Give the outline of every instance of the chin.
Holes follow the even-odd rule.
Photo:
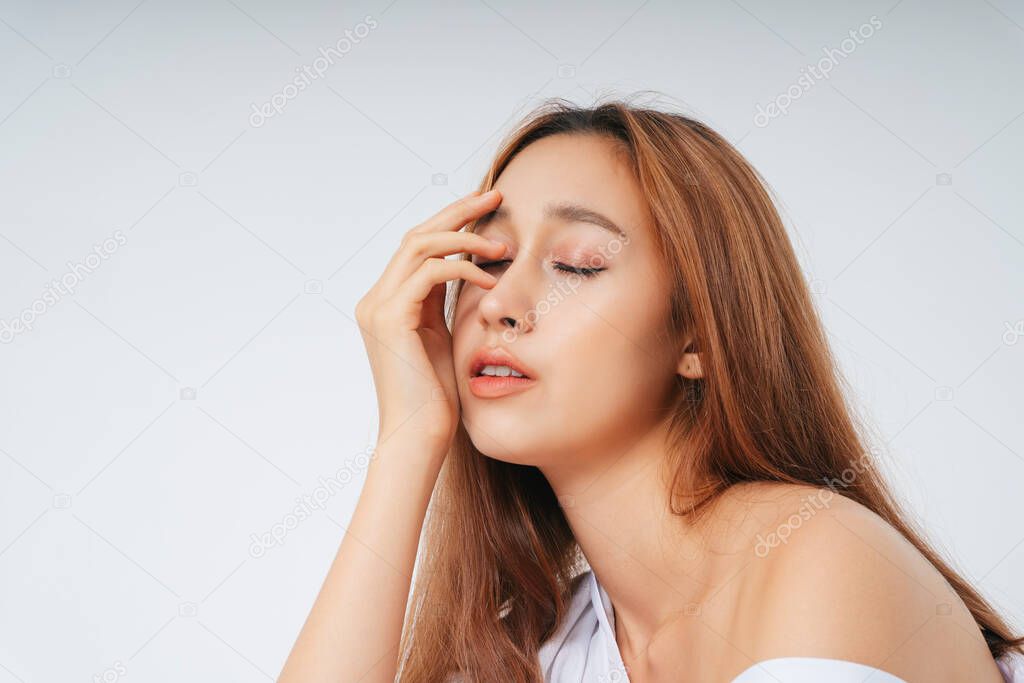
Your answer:
[[[532,435],[524,434],[524,430],[517,425],[495,424],[489,420],[471,419],[472,425],[464,424],[465,429],[474,447],[484,456],[507,463],[521,465],[540,465],[537,445],[532,442]],[[523,439],[527,437],[529,441]]]
[[[573,448],[555,438],[547,437],[537,429],[527,434],[522,428],[516,428],[506,432],[500,429],[488,426],[472,428],[464,426],[475,449],[486,457],[510,464],[537,467],[543,469],[558,463],[567,464],[566,453],[573,452]]]
[[[559,435],[550,433],[553,425],[548,412],[537,408],[548,403],[539,392],[542,387],[535,387],[522,394],[496,398],[482,398],[472,394],[467,386],[460,384],[458,388],[463,418],[463,427],[474,447],[482,454],[493,459],[520,465],[543,466],[551,456],[552,447]]]
[[[491,425],[486,420],[482,423],[474,421],[472,426],[466,423],[465,428],[474,447],[484,455],[491,458],[515,464],[533,464],[528,456],[530,449],[523,446],[521,442],[521,437],[498,425]]]
[[[527,455],[519,452],[513,453],[496,453],[478,448],[485,457],[495,460],[514,465],[531,466],[536,466],[540,464],[536,462],[531,458],[527,457],[516,457],[520,455]]]

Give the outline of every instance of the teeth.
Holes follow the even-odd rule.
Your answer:
[[[506,376],[521,377],[519,378],[525,377],[524,375],[507,366],[497,365],[487,365],[481,370],[481,375],[496,376],[502,377]]]

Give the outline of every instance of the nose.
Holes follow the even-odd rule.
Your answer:
[[[532,286],[529,280],[528,266],[529,254],[513,261],[503,272],[497,273],[498,282],[483,294],[478,303],[478,310],[481,320],[485,326],[504,335],[525,333],[533,330],[535,326],[535,316],[530,292]]]

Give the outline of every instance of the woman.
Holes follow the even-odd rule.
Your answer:
[[[375,378],[380,422],[377,446],[352,522],[279,680],[285,681],[441,681],[860,681],[1011,681],[1024,643],[978,593],[931,549],[899,509],[874,465],[842,392],[844,388],[788,238],[761,178],[723,137],[690,118],[614,101],[588,110],[557,99],[531,114],[505,142],[479,192],[459,200],[406,234],[382,276],[355,308]],[[455,281],[446,316],[444,305],[448,280]],[[412,577],[424,519],[423,552]]]

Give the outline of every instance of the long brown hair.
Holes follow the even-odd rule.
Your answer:
[[[690,381],[679,376],[671,419],[672,513],[693,518],[703,516],[709,504],[733,484],[756,481],[839,486],[839,492],[872,510],[905,536],[941,573],[971,611],[995,658],[1023,644],[991,605],[934,551],[900,508],[868,454],[866,430],[845,400],[849,387],[837,367],[788,236],[763,179],[731,144],[705,125],[688,117],[617,100],[586,108],[553,98],[536,109],[505,139],[480,189],[490,189],[515,155],[536,140],[555,134],[600,135],[621,143],[653,216],[656,243],[670,283],[671,314],[664,327],[669,335],[689,334],[701,356],[704,378]],[[560,624],[582,568],[582,555],[553,490],[537,467],[500,462],[477,451],[461,423],[432,496],[401,644],[400,681],[445,681],[459,670],[471,681],[539,682],[538,649]],[[447,304],[450,325],[462,281],[458,281]],[[709,482],[695,492],[680,488],[682,482]]]

